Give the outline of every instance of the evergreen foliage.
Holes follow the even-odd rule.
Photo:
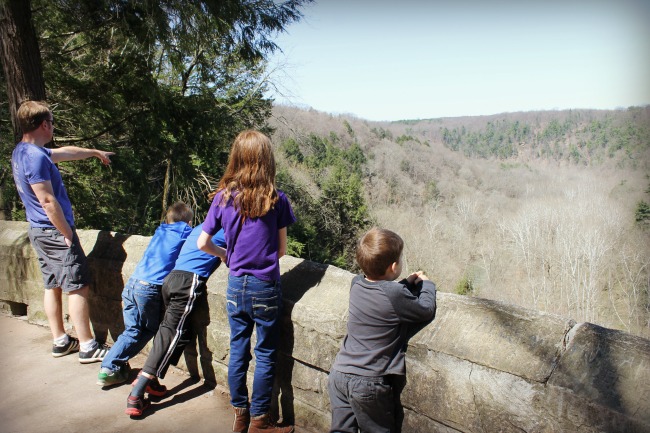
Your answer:
[[[405,135],[398,136],[395,140],[395,142],[400,145],[401,145],[407,142],[412,141],[420,144],[420,140],[410,135]]]
[[[558,160],[567,160],[575,164],[586,165],[601,161],[604,157],[613,159],[621,150],[631,160],[646,151],[650,145],[649,107],[632,107],[625,111],[612,112],[602,115],[598,112],[580,111],[558,112],[547,121],[543,121],[538,118],[531,121],[513,120],[514,115],[487,121],[485,125],[471,130],[464,125],[451,128],[446,126],[440,128],[441,141],[447,148],[460,152],[469,157],[506,159],[515,157],[520,153],[519,147],[531,149],[536,157]]]
[[[473,295],[476,289],[474,283],[472,279],[465,274],[457,283],[455,289],[455,293],[461,295]]]
[[[385,129],[381,127],[372,127],[371,132],[379,139],[384,139],[393,140],[393,135],[391,131],[387,129]]]
[[[33,0],[34,22],[38,33],[48,99],[56,119],[55,146],[74,145],[114,151],[113,164],[107,169],[94,161],[59,165],[74,207],[77,226],[148,235],[152,233],[168,205],[177,200],[184,200],[196,208],[196,220],[202,219],[208,206],[205,194],[215,186],[223,171],[232,139],[242,129],[255,128],[270,132],[264,126],[271,109],[271,101],[264,98],[267,75],[265,57],[278,48],[270,39],[291,22],[301,18],[300,7],[312,0],[260,1],[225,0],[188,2],[177,0],[144,3],[136,0],[114,1]],[[7,167],[13,145],[7,116],[1,116],[2,166]],[[3,195],[9,208],[20,209],[21,205],[6,173],[3,168]],[[4,79],[0,86],[6,92]]]
[[[474,132],[470,132],[465,128],[454,128],[452,131],[445,127],[442,132],[443,143],[448,147],[456,151],[462,151],[467,157],[479,157],[483,158],[494,157],[504,159],[512,157],[517,155],[517,149],[515,144],[521,142],[529,137],[530,129],[527,125],[521,126],[518,121],[513,122],[505,121],[488,122],[484,130]]]
[[[650,226],[650,204],[642,200],[638,202],[635,213],[635,218],[636,222],[645,227]]]
[[[353,257],[355,244],[359,234],[370,225],[369,213],[364,196],[364,187],[361,175],[366,158],[358,143],[354,142],[346,149],[336,144],[341,140],[333,132],[327,139],[310,133],[301,143],[293,138],[286,139],[279,147],[292,166],[292,170],[280,168],[277,178],[278,187],[287,193],[291,198],[294,211],[299,217],[289,232],[288,250],[290,254],[352,270],[354,266]],[[293,171],[307,173],[309,178],[315,180],[315,192],[310,193],[310,186],[291,175]]]
[[[434,202],[438,201],[441,195],[441,193],[435,180],[432,180],[425,184],[425,197],[426,201],[430,202]]]

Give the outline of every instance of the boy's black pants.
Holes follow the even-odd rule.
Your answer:
[[[163,280],[162,291],[163,302],[166,309],[158,331],[154,338],[153,347],[142,369],[144,372],[163,379],[170,364],[176,365],[183,351],[184,347],[188,344],[190,336],[188,330],[191,319],[191,315],[199,297],[205,293],[206,287],[206,279],[194,273],[178,270],[174,270]]]

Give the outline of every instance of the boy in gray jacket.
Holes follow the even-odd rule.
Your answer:
[[[433,320],[436,307],[436,286],[421,272],[414,273],[399,282],[393,281],[401,275],[403,241],[396,233],[383,229],[373,228],[362,237],[357,245],[356,260],[364,274],[353,278],[350,294],[347,333],[330,372],[328,387],[332,413],[332,423],[330,432],[343,433],[372,432],[400,432],[403,416],[399,395],[405,383],[405,353],[408,339]]]

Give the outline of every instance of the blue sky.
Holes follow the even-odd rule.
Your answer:
[[[305,8],[303,20],[290,26],[275,40],[283,52],[272,56],[273,78],[278,88],[269,93],[277,102],[309,107],[334,114],[349,113],[368,120],[390,120],[494,114],[504,112],[574,108],[608,109],[650,104],[650,0],[459,0],[453,1],[429,0],[322,0]]]

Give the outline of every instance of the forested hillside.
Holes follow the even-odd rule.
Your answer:
[[[514,113],[490,116],[394,122],[369,122],[349,116],[338,116],[293,107],[275,106],[270,123],[276,129],[273,137],[282,174],[279,184],[296,203],[301,223],[289,231],[299,255],[353,269],[352,249],[359,232],[374,224],[396,230],[406,241],[406,272],[424,269],[443,291],[487,297],[650,336],[650,307],[648,293],[650,281],[650,156],[650,107],[611,111],[584,110]]]
[[[621,111],[582,110],[518,113],[470,118],[447,119],[402,122],[409,126],[407,134],[396,138],[398,142],[405,140],[412,134],[432,141],[441,142],[447,147],[455,151],[461,151],[465,156],[487,158],[511,158],[521,156],[528,158],[540,158],[571,162],[580,165],[601,165],[609,159],[616,159],[622,165],[636,166],[650,143],[650,129],[648,123],[650,107],[632,107]]]
[[[359,235],[373,224],[393,229],[406,240],[405,273],[422,269],[445,291],[488,297],[650,336],[650,106],[610,111],[580,110],[514,113],[475,117],[376,122],[275,105],[265,95],[269,85],[268,56],[278,48],[271,39],[289,24],[302,19],[302,9],[311,0],[195,2],[170,1],[148,5],[132,0],[105,3],[33,0],[29,2],[0,2],[0,33],[11,36],[17,27],[30,29],[35,38],[3,37],[0,82],[0,211],[5,218],[24,220],[24,211],[12,181],[10,162],[16,130],[14,115],[18,102],[35,95],[50,102],[56,124],[53,146],[73,145],[116,152],[108,169],[95,160],[58,164],[75,210],[77,227],[151,235],[168,205],[181,199],[195,208],[195,222],[201,222],[209,205],[207,196],[222,174],[233,137],[243,129],[253,128],[272,133],[278,162],[277,185],[288,193],[299,221],[289,229],[289,254],[354,270],[354,245]],[[12,42],[33,42],[29,67],[18,68],[24,52]],[[35,86],[31,95],[15,81],[21,74]]]

